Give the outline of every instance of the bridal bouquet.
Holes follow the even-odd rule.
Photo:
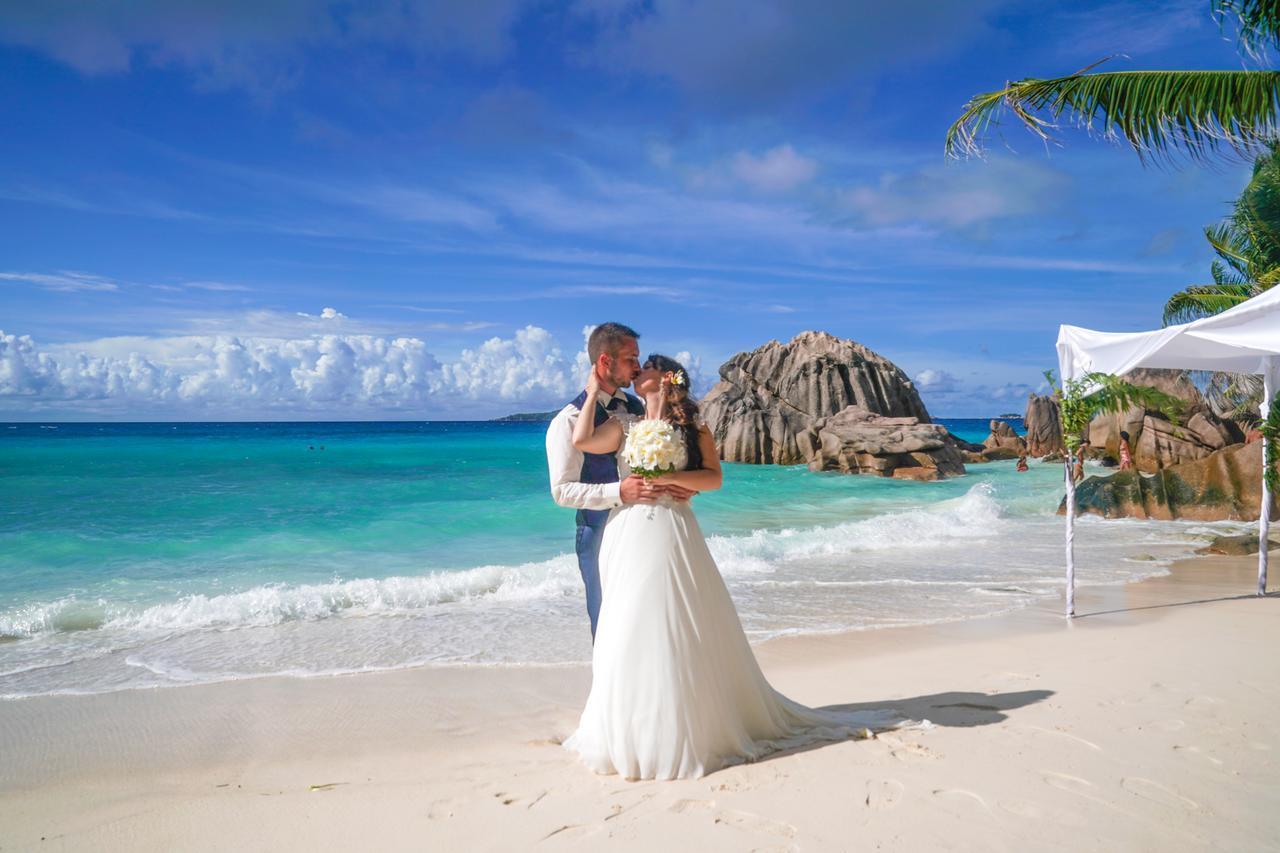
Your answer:
[[[665,420],[647,419],[635,424],[628,433],[623,450],[623,457],[633,473],[651,479],[674,471],[686,462],[684,447],[675,427]]]

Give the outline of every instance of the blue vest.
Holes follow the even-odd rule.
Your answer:
[[[619,481],[616,453],[600,454],[584,452],[579,482],[592,484],[613,483]],[[609,514],[609,510],[589,510],[583,509],[577,511],[577,524],[582,525],[599,526],[604,524]],[[637,397],[624,392],[626,399],[625,407],[631,414],[642,417],[645,413],[643,405]],[[610,416],[604,406],[597,402],[594,415],[594,425],[599,428]],[[580,411],[587,397],[584,390],[571,404]]]

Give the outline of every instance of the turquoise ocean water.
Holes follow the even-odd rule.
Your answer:
[[[0,695],[7,698],[175,685],[277,674],[305,676],[421,665],[560,664],[589,660],[589,637],[573,548],[573,513],[550,502],[540,423],[0,424],[0,682]],[[970,466],[970,475],[934,484],[811,473],[802,467],[726,465],[725,489],[696,498],[695,508],[753,640],[788,633],[871,628],[987,615],[1061,593],[1060,466],[1036,464],[1024,475],[1007,462]],[[1212,532],[1210,525],[1084,521],[1078,548],[1081,583],[1122,583],[1157,573]],[[988,421],[942,421],[964,439],[982,440]]]

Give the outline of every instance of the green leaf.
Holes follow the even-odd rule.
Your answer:
[[[1242,303],[1260,291],[1252,284],[1215,284],[1191,286],[1171,296],[1164,307],[1163,316],[1164,325],[1180,324],[1216,314]]]
[[[1280,41],[1280,3],[1275,0],[1212,0],[1211,4],[1214,15],[1224,30],[1228,21],[1235,24],[1241,49],[1250,56],[1259,57]]]
[[[1011,83],[1003,89],[974,96],[946,134],[945,151],[949,157],[978,156],[983,153],[983,140],[1007,109],[1038,138],[1049,142],[1063,120],[1110,138],[1124,138],[1143,160],[1174,160],[1179,154],[1204,161],[1226,149],[1245,157],[1266,149],[1280,134],[1280,71],[1175,71],[1085,72],[1051,79],[1030,78]]]
[[[1082,437],[1091,420],[1099,414],[1121,413],[1133,408],[1141,408],[1160,412],[1175,424],[1179,423],[1185,407],[1184,401],[1153,387],[1136,385],[1114,375],[1092,372],[1079,378],[1065,381],[1060,400],[1061,423],[1064,441],[1072,455],[1083,442]]]

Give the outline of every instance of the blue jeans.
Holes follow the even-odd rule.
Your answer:
[[[585,588],[587,609],[593,641],[596,633],[602,597],[599,569],[600,546],[609,512],[581,511],[578,517],[578,524],[576,534],[576,550],[580,572]]]

